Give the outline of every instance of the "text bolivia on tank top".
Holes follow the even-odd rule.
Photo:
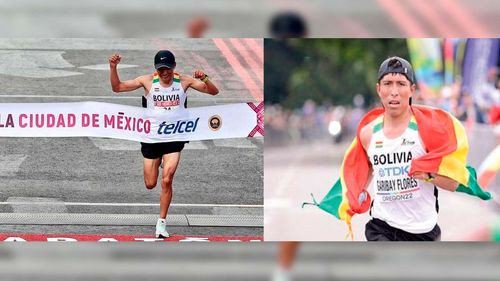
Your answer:
[[[393,139],[387,138],[383,132],[383,115],[374,121],[373,134],[368,149],[368,154],[373,170],[373,190],[374,198],[371,211],[372,217],[383,220],[393,227],[401,229],[411,233],[423,233],[431,231],[437,222],[437,189],[433,184],[418,180],[408,176],[412,159],[418,158],[426,153],[420,139],[415,119],[413,115],[408,126],[402,135]]]
[[[165,87],[161,86],[159,76],[156,71],[153,75],[153,79],[152,84],[150,90],[148,94],[143,95],[142,100],[142,107],[150,109],[159,110],[182,110],[187,108],[187,95],[184,91],[181,84],[180,80],[180,76],[177,72],[173,74],[173,79],[172,83],[169,87]]]

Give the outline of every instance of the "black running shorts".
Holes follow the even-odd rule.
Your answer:
[[[177,142],[155,143],[142,143],[141,141],[141,151],[144,158],[151,159],[157,159],[162,157],[163,155],[171,153],[178,152],[182,151],[186,142],[182,141],[183,142]]]
[[[418,234],[410,233],[400,229],[392,227],[384,221],[376,218],[372,218],[366,225],[365,232],[366,239],[369,241],[440,241],[441,232],[440,227],[436,224],[434,228],[430,232]]]

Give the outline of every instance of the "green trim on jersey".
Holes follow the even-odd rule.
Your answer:
[[[180,75],[176,73],[174,73],[173,80],[173,82],[180,82]]]
[[[408,128],[412,129],[416,131],[418,131],[418,126],[415,122],[411,121],[408,126]]]

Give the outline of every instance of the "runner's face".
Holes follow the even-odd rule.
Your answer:
[[[406,110],[408,110],[410,97],[412,97],[416,87],[413,83],[413,86],[410,81],[403,74],[397,73],[390,73],[385,75],[376,86],[377,92],[385,109],[391,113],[395,115],[399,115]]]
[[[160,67],[162,68],[158,68],[157,71],[160,78],[161,79],[165,82],[170,82],[171,78],[172,79],[174,71],[174,68]]]

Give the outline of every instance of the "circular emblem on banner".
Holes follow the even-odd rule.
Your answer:
[[[210,129],[215,131],[219,130],[222,125],[222,121],[220,117],[221,116],[216,115],[209,117],[209,124],[208,124]]]

